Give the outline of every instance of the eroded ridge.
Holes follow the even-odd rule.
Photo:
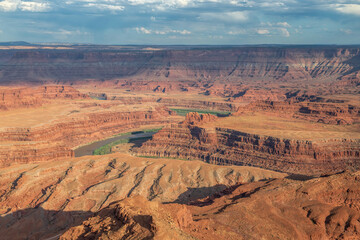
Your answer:
[[[144,143],[142,147],[134,150],[137,154],[150,156],[191,159],[199,159],[209,163],[220,164],[229,164],[255,166],[279,171],[312,175],[328,173],[334,173],[348,169],[360,169],[360,139],[354,138],[333,138],[323,134],[328,138],[310,139],[297,138],[295,134],[299,134],[299,131],[282,130],[278,132],[268,130],[266,133],[274,134],[276,136],[255,134],[219,126],[226,126],[226,120],[237,124],[233,117],[217,119],[208,115],[201,116],[197,113],[190,113],[182,124],[174,124],[163,129],[153,136],[152,140]],[[289,131],[289,135],[295,138],[280,137],[286,133],[281,131]],[[240,130],[243,126],[239,125]],[[338,133],[342,135],[343,131]]]

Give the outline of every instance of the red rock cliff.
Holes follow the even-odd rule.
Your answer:
[[[299,173],[308,175],[339,172],[345,169],[360,169],[360,143],[359,139],[337,139],[318,141],[314,141],[283,139],[269,136],[263,136],[222,128],[204,128],[196,125],[178,124],[174,124],[169,127],[163,129],[153,136],[152,140],[144,143],[142,147],[134,151],[141,155],[191,159],[199,159],[210,163],[219,164],[230,164],[254,166],[279,171],[294,173]]]

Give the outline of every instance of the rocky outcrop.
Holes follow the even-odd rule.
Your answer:
[[[209,163],[218,164],[228,164],[254,166],[279,171],[291,173],[298,173],[309,175],[338,172],[347,169],[360,169],[360,139],[333,139],[312,141],[308,140],[301,140],[283,139],[275,137],[256,135],[224,128],[207,128],[196,125],[188,125],[186,121],[185,124],[174,124],[163,129],[153,136],[152,140],[145,143],[138,149],[133,149],[137,154],[149,156],[194,159],[199,159]]]
[[[280,179],[247,184],[227,189],[220,194],[195,202],[187,208],[193,217],[194,222],[190,225],[181,229],[200,239],[309,239],[360,239],[359,227],[360,217],[359,194],[360,177],[359,172],[355,173],[346,172],[341,174],[313,179],[306,181],[302,180]]]
[[[194,109],[202,109],[219,111],[228,112],[234,112],[238,109],[238,105],[236,103],[232,103],[223,101],[211,101],[203,100],[183,99],[179,98],[159,97],[133,97],[115,96],[111,96],[107,99],[119,101],[124,104],[133,104],[148,103],[153,102],[158,104],[159,103],[167,107],[176,107]]]
[[[55,142],[43,142],[12,142],[8,143],[0,142],[0,167],[8,166],[12,164],[21,164],[33,162],[38,162],[49,161],[55,159],[59,159],[70,158],[74,157],[74,151],[68,147],[64,146],[64,144]]]
[[[42,105],[43,101],[42,97],[35,94],[33,90],[28,88],[0,88],[0,111],[3,110],[18,108],[36,107]]]
[[[246,89],[244,90],[232,95],[233,98],[235,102],[246,102],[265,101],[281,101],[286,100],[286,96],[283,91],[279,90],[275,90],[255,89]]]
[[[12,128],[6,129],[0,132],[0,141],[62,141],[67,146],[72,147],[94,140],[100,139],[104,137],[113,135],[118,132],[146,125],[168,123],[168,118],[172,112],[164,108],[159,108],[153,111],[114,112],[110,111],[106,112],[93,113],[85,114],[76,118],[69,118],[53,123],[42,126],[31,128]]]
[[[345,124],[352,124],[356,122],[360,121],[360,106],[357,106],[339,102],[335,103],[329,102],[322,102],[321,98],[317,99],[312,102],[304,101],[305,102],[284,101],[280,102],[276,101],[257,101],[249,104],[245,106],[239,107],[237,111],[234,115],[240,115],[244,113],[253,112],[268,112],[273,113],[277,115],[307,120],[315,122],[319,122],[329,124],[336,124],[340,125]]]
[[[30,164],[1,170],[0,189],[1,214],[0,219],[0,232],[4,240],[29,238],[44,239],[54,238],[67,239],[89,238],[120,239],[223,239],[358,239],[360,214],[359,210],[360,180],[359,172],[352,173],[348,172],[311,179],[307,179],[297,175],[274,179],[253,177],[254,169],[235,166],[229,167],[175,160],[127,158],[123,155],[106,156],[52,163]],[[233,185],[220,187],[216,185],[240,175],[252,179],[250,183],[231,181]],[[158,199],[165,200],[166,204],[148,198],[147,194],[157,189]],[[180,204],[176,201],[169,203],[167,196],[174,200],[179,193],[186,200]]]
[[[197,112],[191,112],[187,114],[184,122],[183,123],[183,124],[188,125],[192,125],[206,123],[214,121],[218,119],[219,118],[214,115],[210,114],[200,114]]]
[[[70,86],[52,85],[54,86],[42,86],[35,89],[34,90],[35,94],[41,96],[46,99],[89,99],[89,96],[85,94],[80,93],[79,91]]]
[[[176,202],[181,203],[206,197],[235,184],[287,176],[284,174],[256,168],[233,166],[219,166],[196,162],[177,160],[138,158],[123,154],[116,153],[111,155],[86,157],[47,162],[26,164],[0,169],[0,233],[3,239],[46,239],[61,235],[73,226],[63,237],[79,234],[93,234],[97,229],[99,234],[115,232],[123,226],[131,226],[137,223],[144,227],[141,223],[149,223],[148,218],[136,217],[145,215],[153,216],[153,222],[156,228],[156,234],[165,233],[175,234],[171,229],[176,226],[177,219],[173,221],[172,228],[167,228],[158,220],[165,219],[164,224],[169,220],[169,212],[158,206],[158,202]],[[120,208],[116,207],[111,203],[116,203],[121,200]]]
[[[127,132],[133,129],[148,125],[156,125],[165,124],[171,121],[170,115],[173,113],[169,110],[161,107],[156,109],[145,111],[121,112],[108,111],[96,113],[91,113],[85,114],[75,117],[70,117],[46,124],[31,128],[7,128],[0,130],[0,166],[4,166],[17,163],[35,162],[74,156],[72,148],[76,146],[109,137],[121,132]]]
[[[20,108],[39,107],[49,99],[85,99],[89,98],[86,94],[82,94],[78,91],[72,87],[68,86],[41,86],[43,87],[31,88],[0,88],[0,110],[6,110]]]
[[[212,101],[200,100],[194,100],[167,98],[160,98],[156,101],[170,107],[180,107],[194,109],[201,109],[214,110],[228,112],[226,111],[231,112],[235,111],[238,107],[236,103],[216,102]]]
[[[61,235],[59,239],[65,240],[68,239],[79,239],[81,238],[90,239],[153,239],[157,230],[152,215],[144,215],[144,211],[139,210],[135,210],[135,206],[127,206],[125,202],[118,204],[114,204],[102,210],[82,223],[81,225],[71,228]],[[142,201],[138,198],[136,198],[139,204]],[[148,204],[144,198],[143,200],[144,204]],[[173,235],[169,233],[168,237]]]

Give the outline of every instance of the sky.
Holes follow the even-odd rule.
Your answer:
[[[25,41],[35,43],[78,43],[101,44],[143,44],[147,45],[180,44],[232,45],[253,44],[360,44],[360,0],[254,0],[121,0],[32,0],[28,1],[18,0],[0,0],[0,42],[11,41]]]

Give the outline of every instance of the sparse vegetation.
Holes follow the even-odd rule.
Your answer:
[[[105,145],[98,148],[93,151],[93,155],[103,155],[110,154],[111,152],[111,148],[117,145],[129,143],[139,140],[149,139],[152,137],[138,137],[140,138],[122,139],[118,140]]]
[[[182,116],[186,116],[187,113],[192,112],[198,112],[200,114],[210,114],[215,115],[219,117],[228,116],[232,113],[231,112],[217,111],[210,110],[196,109],[190,109],[170,108],[171,110],[176,112],[178,115]]]
[[[125,136],[134,134],[145,133],[151,133],[151,132],[155,133],[161,130],[163,128],[161,127],[162,128],[147,129],[136,131],[121,133],[114,135],[114,137],[119,136]]]

